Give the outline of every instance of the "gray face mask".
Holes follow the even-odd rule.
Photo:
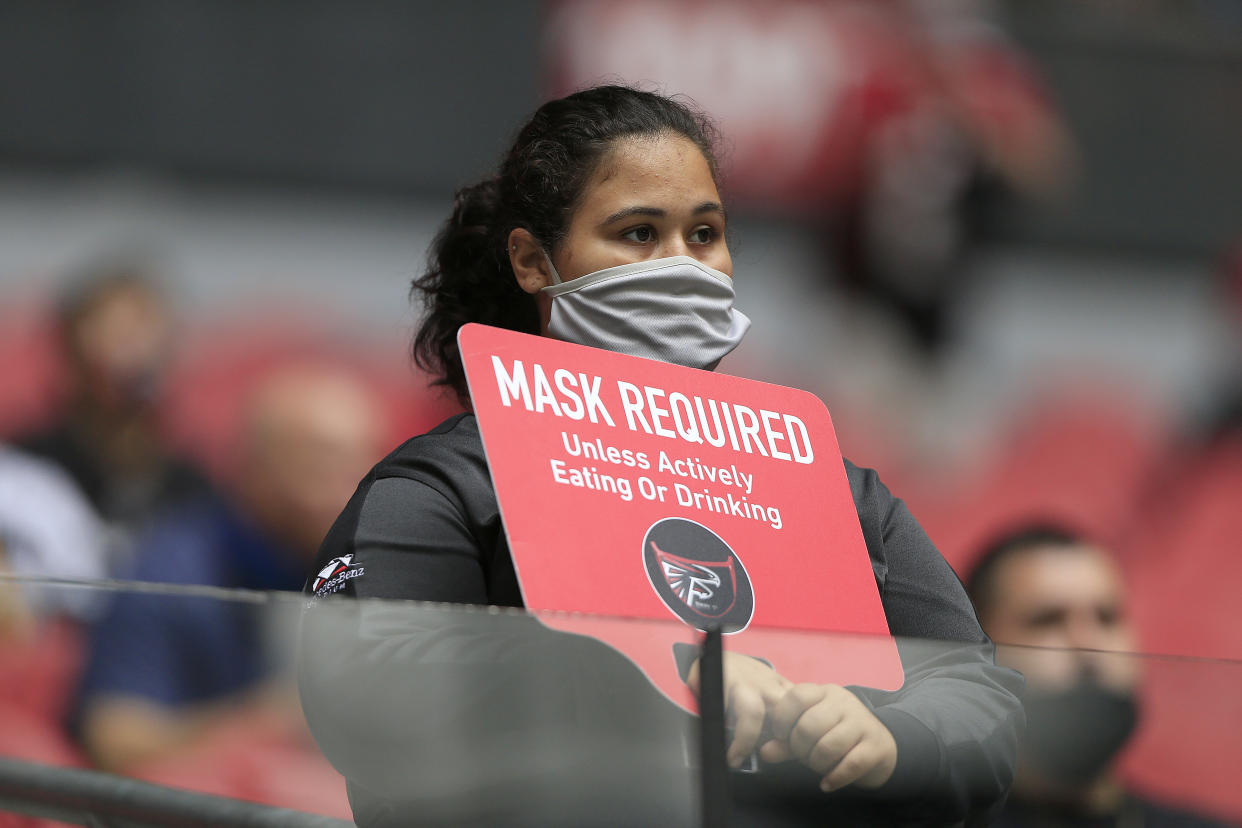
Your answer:
[[[733,308],[734,294],[731,277],[684,255],[611,267],[563,283],[549,259],[555,284],[541,289],[553,298],[547,332],[556,339],[685,366],[712,370],[724,356],[735,348],[751,325],[748,317]]]

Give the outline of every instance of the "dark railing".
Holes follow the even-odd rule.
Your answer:
[[[170,788],[98,771],[50,766],[16,759],[0,757],[0,810],[95,828],[352,828],[353,822],[287,809],[271,807],[229,798]]]

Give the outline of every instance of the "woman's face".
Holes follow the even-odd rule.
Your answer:
[[[726,215],[707,161],[697,146],[685,137],[674,134],[621,139],[601,161],[589,179],[563,239],[550,254],[561,280],[567,281],[607,268],[646,260],[682,255],[691,257],[725,274],[732,275],[731,257],[725,241]],[[520,284],[531,293],[553,282],[539,249],[522,250],[528,245],[516,245],[512,262]],[[552,301],[546,294],[536,294],[545,329]]]
[[[565,237],[553,252],[553,261],[565,281],[606,268],[651,259],[685,254],[731,276],[731,259],[725,240],[725,212],[709,167],[700,149],[688,139],[676,134],[622,139],[604,158],[588,181]]]

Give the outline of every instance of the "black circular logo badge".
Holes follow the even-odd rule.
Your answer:
[[[747,627],[753,614],[754,600],[752,585],[739,558],[727,544],[709,528],[688,519],[670,517],[658,521],[647,530],[643,543],[643,562],[652,588],[667,607],[687,624],[702,630],[718,625],[724,633],[739,632]]]

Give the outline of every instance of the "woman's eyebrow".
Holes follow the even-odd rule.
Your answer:
[[[667,212],[660,208],[645,206],[631,206],[617,211],[605,218],[601,224],[606,225],[629,217],[638,215],[661,218],[666,216]]]
[[[662,218],[667,216],[667,211],[661,208],[647,206],[635,205],[618,210],[602,220],[601,225],[607,225],[620,220],[634,216],[644,216]],[[724,217],[725,210],[721,203],[710,201],[698,205],[691,211],[692,215],[700,215],[706,213],[717,213]]]

